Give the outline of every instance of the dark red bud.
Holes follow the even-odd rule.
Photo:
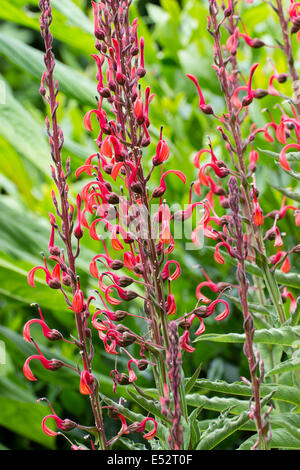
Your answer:
[[[115,193],[111,193],[108,199],[109,204],[118,204],[119,202],[119,196]]]
[[[60,248],[56,246],[51,247],[49,249],[49,253],[53,256],[60,256],[61,252]]]
[[[146,71],[145,68],[141,67],[139,67],[136,72],[137,77],[142,78],[146,75]]]
[[[264,46],[266,44],[263,41],[257,38],[253,38],[255,39],[252,39],[252,42],[251,47],[256,48],[260,48]]]
[[[121,277],[120,277],[119,281],[119,285],[124,288],[125,288],[132,284],[134,280],[128,276],[123,276]]]
[[[142,359],[138,361],[137,366],[140,371],[142,371],[146,370],[148,366],[148,362],[146,360]]]
[[[117,321],[121,321],[128,316],[128,313],[125,311],[118,310],[115,312],[115,316]]]
[[[111,97],[111,93],[109,89],[110,88],[105,87],[101,89],[99,93],[101,97],[105,98],[109,98]]]
[[[268,91],[263,89],[257,88],[259,89],[256,89],[254,93],[255,97],[255,98],[260,99],[268,95]]]
[[[63,277],[63,281],[62,281],[65,286],[70,286],[71,284],[71,277],[68,275],[64,276]]]
[[[211,106],[212,105],[207,104],[203,104],[200,109],[201,109],[201,111],[205,114],[210,115],[214,114],[214,112]]]
[[[127,301],[130,301],[136,298],[137,296],[138,298],[138,294],[135,292],[130,290],[128,291],[127,292]]]
[[[98,40],[102,40],[101,41],[105,39],[105,34],[104,30],[98,29],[95,32],[95,36]]]
[[[61,282],[57,279],[53,279],[48,282],[49,287],[53,289],[60,289],[61,287]]]
[[[132,191],[139,194],[142,194],[143,189],[141,183],[137,182],[138,183],[133,183],[131,186]]]
[[[279,83],[283,83],[287,81],[286,80],[288,79],[288,74],[284,73],[280,73],[278,76],[278,81]]]
[[[135,335],[131,333],[127,332],[126,331],[123,335],[122,340],[122,344],[125,348],[126,347],[134,343],[136,340],[137,339]]]
[[[111,265],[111,268],[114,270],[118,270],[122,268],[123,268],[124,264],[122,261],[118,260],[114,260]]]

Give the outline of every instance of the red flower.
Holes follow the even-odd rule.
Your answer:
[[[56,359],[53,359],[49,360],[45,358],[43,354],[39,351],[41,353],[38,355],[33,355],[27,358],[24,364],[23,368],[23,372],[26,378],[31,381],[37,381],[37,380],[33,374],[29,366],[30,361],[34,359],[38,359],[46,369],[50,370],[55,371],[62,367],[65,364],[61,361]]]
[[[84,298],[82,290],[81,292],[79,281],[78,284],[77,289],[76,291],[73,298],[72,305],[71,309],[75,312],[73,313],[79,314],[83,312],[85,310],[86,306],[84,302]]]
[[[180,339],[180,343],[183,349],[190,353],[193,353],[195,350],[195,348],[190,346],[190,343],[189,332],[187,329],[183,334]]]
[[[187,77],[196,85],[198,92],[200,100],[199,101],[199,107],[202,112],[206,114],[213,114],[213,110],[211,106],[212,105],[206,104],[206,103],[200,87],[199,83],[197,79],[194,75],[190,74],[187,74]]]
[[[157,430],[157,423],[153,418],[149,417],[148,417],[141,421],[141,422],[139,425],[138,429],[135,431],[140,433],[145,431],[146,424],[149,420],[150,421],[154,423],[154,425],[153,429],[149,432],[143,435],[144,438],[148,440],[149,440],[155,437]]]
[[[80,393],[84,395],[89,395],[93,393],[93,389],[91,386],[94,382],[94,376],[86,370],[85,370],[81,372],[80,381]]]

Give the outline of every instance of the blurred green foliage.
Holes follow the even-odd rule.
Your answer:
[[[0,107],[0,336],[6,347],[6,365],[0,365],[0,446],[16,449],[64,448],[65,440],[49,438],[42,433],[41,421],[49,409],[35,399],[46,395],[54,405],[57,414],[87,425],[92,421],[86,399],[78,391],[77,375],[67,371],[52,373],[34,364],[33,369],[39,379],[37,383],[28,383],[21,372],[24,360],[34,349],[21,338],[23,325],[36,313],[30,304],[38,301],[49,325],[65,334],[75,333],[73,319],[60,296],[48,288],[42,277],[37,279],[35,291],[27,285],[26,275],[33,266],[41,264],[40,252],[47,250],[49,235],[48,212],[52,211],[51,191],[53,187],[49,169],[50,157],[44,127],[45,106],[38,92],[43,66],[43,46],[39,35],[38,0],[0,0],[0,79],[6,90],[6,100]],[[165,169],[179,169],[185,173],[188,181],[193,181],[197,175],[191,160],[197,151],[206,146],[210,136],[216,154],[226,161],[226,152],[216,129],[216,122],[199,112],[195,89],[185,75],[190,72],[196,75],[207,100],[217,112],[222,112],[224,105],[220,89],[212,66],[212,44],[206,29],[207,2],[196,0],[163,0],[159,1],[135,0],[132,9],[132,17],[139,16],[139,35],[145,37],[147,73],[142,86],[149,85],[155,96],[150,109],[152,144],[144,155],[150,166],[161,124],[172,152]],[[53,0],[54,18],[52,30],[55,38],[54,49],[57,60],[56,76],[61,88],[58,116],[65,135],[64,160],[70,154],[73,172],[95,149],[92,137],[82,128],[83,115],[95,104],[96,68],[91,55],[94,51],[91,10],[87,0]],[[178,243],[176,254],[182,265],[184,275],[173,285],[181,316],[195,305],[195,288],[203,279],[202,266],[215,282],[224,281],[235,283],[235,268],[229,264],[216,266],[208,249],[186,251],[183,241]],[[248,376],[248,364],[244,357],[241,344],[205,343],[200,341],[194,354],[185,361],[185,376],[190,377],[201,362],[201,376],[213,381],[220,378],[233,383],[242,375]],[[260,200],[265,212],[280,208],[282,195],[275,187],[295,190],[296,182],[291,182],[270,157],[261,152],[257,177],[257,185],[261,194]],[[241,72],[247,77],[250,63],[259,62],[260,66],[255,75],[255,87],[266,88],[271,69],[268,57],[270,53],[279,72],[286,72],[284,58],[279,50],[266,48],[256,50],[242,44],[239,56]],[[274,42],[273,32],[276,25],[274,16],[266,3],[257,2],[253,5],[241,5],[243,20],[251,37],[259,37],[269,44]],[[109,376],[115,362],[104,351],[95,334],[94,341],[97,346],[94,367],[99,377],[103,393],[112,396],[112,385]],[[86,291],[98,287],[88,275],[89,260],[98,252],[98,244],[85,235],[82,241],[82,252],[79,264],[82,285]],[[242,315],[233,303],[230,317],[220,324],[211,319],[206,322],[208,333],[242,333]],[[262,109],[270,107],[274,116],[279,116],[279,110],[272,106],[281,99],[267,97],[260,102],[256,101],[250,109],[250,116],[257,126],[263,126],[269,115]],[[48,345],[37,326],[33,334],[49,352],[47,357],[63,357],[70,363],[77,363],[73,348],[65,345]],[[188,203],[188,190],[171,177],[166,196],[169,202]],[[300,241],[292,215],[285,218],[286,243],[292,246]],[[249,427],[223,442],[218,448],[237,448],[253,428]],[[204,406],[200,418],[206,420],[216,416],[215,407]],[[255,147],[279,151],[277,144],[270,146],[259,136]],[[83,185],[72,176],[71,185],[73,198]],[[151,387],[151,373],[145,372],[139,383]],[[117,423],[105,420],[110,434],[116,431]],[[291,93],[291,87],[289,83],[280,87],[288,97]],[[139,405],[133,402],[130,409],[140,413]],[[213,392],[204,390],[208,397]],[[243,129],[249,132],[250,124]],[[215,208],[222,215],[222,208]]]

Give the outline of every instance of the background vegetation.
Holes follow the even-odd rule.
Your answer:
[[[48,288],[42,277],[37,279],[35,291],[28,285],[26,278],[29,269],[41,263],[40,252],[47,249],[50,231],[47,213],[52,211],[51,191],[53,185],[49,176],[50,156],[44,130],[45,107],[38,92],[43,66],[42,42],[39,35],[38,0],[0,0],[0,80],[6,91],[6,102],[0,106],[0,338],[6,345],[6,365],[0,365],[0,448],[23,449],[64,449],[65,440],[46,437],[42,432],[41,421],[48,412],[44,405],[36,402],[37,397],[47,396],[54,405],[58,415],[89,425],[90,419],[86,398],[78,394],[78,378],[65,370],[52,373],[34,364],[33,369],[39,378],[37,383],[28,383],[21,372],[24,360],[34,350],[22,338],[23,324],[33,316],[31,302],[39,302],[49,325],[68,335],[74,326],[72,313],[67,310],[61,297]],[[197,176],[191,160],[196,151],[205,147],[210,135],[216,153],[226,160],[226,155],[211,118],[200,113],[194,87],[186,77],[185,73],[193,73],[198,77],[207,101],[220,113],[223,108],[223,101],[212,64],[212,51],[210,38],[206,31],[206,2],[202,0],[166,0],[156,1],[136,0],[132,9],[133,16],[139,16],[140,34],[145,37],[147,74],[143,82],[156,95],[150,113],[153,142],[149,149],[149,168],[161,124],[171,149],[171,156],[167,167],[183,170],[189,182]],[[61,86],[59,117],[65,136],[64,158],[71,156],[73,173],[95,149],[93,141],[83,127],[83,116],[95,103],[96,67],[91,55],[94,51],[91,10],[87,0],[53,0],[54,15],[53,30],[57,63],[56,76]],[[223,281],[235,283],[235,268],[228,264],[216,265],[206,247],[198,251],[185,251],[183,241],[176,250],[184,273],[174,286],[181,316],[194,307],[196,285],[203,280],[202,266],[215,282]],[[186,377],[191,376],[197,367],[202,364],[200,376],[210,380],[223,379],[231,382],[239,380],[241,375],[248,376],[248,365],[240,344],[206,343],[198,342],[196,352],[186,360]],[[283,188],[288,184],[292,192],[297,181],[291,182],[269,157],[261,153],[257,175],[257,185],[261,194],[260,202],[265,212],[280,208]],[[272,56],[279,72],[286,72],[284,58],[279,50],[267,48],[255,50],[243,44],[239,53],[242,73],[248,74],[250,63],[257,62],[261,65],[255,74],[255,87],[266,88],[271,71],[268,55]],[[256,1],[251,5],[241,6],[244,22],[251,37],[259,37],[269,44],[274,44],[275,17],[266,3]],[[105,354],[95,334],[95,343],[98,347],[94,364],[104,393],[112,397],[112,384],[109,376],[114,363],[111,357]],[[98,244],[85,235],[82,242],[84,248],[80,259],[81,283],[85,290],[97,287],[88,274],[89,261],[98,251]],[[235,305],[231,305],[231,315],[226,321],[219,323],[210,318],[206,323],[208,333],[242,332],[242,314]],[[256,100],[250,108],[251,119],[260,127],[268,117],[262,109],[271,106],[274,117],[279,110],[273,109],[274,98],[267,97],[260,101]],[[300,242],[292,213],[285,218],[286,243],[291,247]],[[215,416],[217,411],[228,408],[228,403],[212,403],[208,400],[203,407],[200,419],[205,420]],[[74,361],[73,349],[64,345],[46,346],[52,350],[48,357],[64,357],[70,362]],[[225,440],[218,448],[237,448],[251,430],[251,426]],[[186,203],[189,195],[182,185],[171,179],[168,191],[175,193],[177,202]],[[280,147],[268,144],[258,138],[256,146],[280,152]],[[74,195],[83,185],[73,177],[72,190]],[[38,326],[33,333],[41,344],[45,343]],[[281,86],[281,91],[291,95],[290,83]],[[146,371],[143,375],[144,385],[150,386],[150,377]],[[106,425],[113,432],[115,423],[106,421]],[[204,387],[200,392],[209,397],[211,392]],[[139,412],[138,405],[132,404],[132,410]],[[280,378],[290,384],[290,376]],[[296,194],[292,197],[299,202],[300,196]]]

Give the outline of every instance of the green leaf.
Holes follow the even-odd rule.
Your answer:
[[[0,53],[13,63],[33,76],[39,81],[44,70],[43,53],[29,46],[14,38],[5,36],[4,34],[0,33]],[[61,91],[67,95],[86,105],[95,105],[95,101],[94,97],[96,88],[95,83],[76,70],[56,60],[56,65],[54,74],[59,83]]]
[[[194,407],[201,407],[208,410],[223,412],[230,408],[232,414],[239,414],[243,412],[248,409],[249,402],[247,401],[241,400],[234,398],[212,397],[212,398],[202,395],[194,393],[195,394],[189,394],[186,396],[187,404]]]
[[[86,54],[92,53],[94,44],[91,34],[87,34],[93,32],[92,27],[92,23],[88,20],[80,9],[69,0],[57,0],[53,2],[53,20],[51,30],[54,37]],[[9,0],[1,0],[0,9],[0,20],[9,21],[38,31],[40,30],[39,19],[39,15],[27,14],[26,10],[13,5]],[[38,1],[30,3],[38,4]],[[88,29],[88,33],[84,32]],[[79,28],[84,28],[84,31]]]
[[[263,306],[249,302],[248,303],[249,310],[254,312],[261,313],[266,315],[270,315],[270,309],[274,308],[270,305],[271,306]],[[241,307],[240,299],[229,295],[224,293],[224,297],[225,297],[229,300],[239,308],[242,310],[242,305]]]
[[[281,415],[272,416],[273,411],[270,416],[271,418],[272,435],[269,444],[269,449],[282,449],[293,450],[300,449],[300,433],[299,429],[300,425],[300,418],[299,414],[285,413]],[[240,445],[239,450],[249,450],[253,446],[257,439],[257,434],[248,439]]]
[[[4,81],[6,88],[6,96],[5,103],[0,105],[0,122],[1,134],[19,153],[23,155],[36,167],[40,170],[48,177],[49,173],[49,166],[50,154],[48,146],[45,139],[41,133],[40,127],[32,117],[12,95],[6,82]]]
[[[290,152],[286,154],[288,161],[293,162],[297,161],[298,163],[300,160],[300,152]],[[258,151],[274,159],[279,160],[279,153],[274,152],[269,150],[266,150],[258,148]]]
[[[211,450],[217,446],[221,442],[238,430],[249,420],[249,410],[242,412],[239,416],[231,418],[225,417],[224,419],[221,415],[206,431],[202,436],[196,450]],[[272,397],[272,393],[271,393],[261,401],[262,408]]]
[[[252,397],[252,392],[251,388],[242,382],[227,383],[227,382],[220,380],[215,381],[211,381],[207,379],[198,379],[195,385],[204,391],[211,391],[225,394],[230,395],[235,395],[248,397]],[[277,400],[295,405],[300,406],[300,392],[297,388],[286,385],[280,384],[267,384],[269,385],[261,384],[260,390],[261,398],[266,396],[273,392],[273,400]]]
[[[192,411],[192,412],[189,417],[190,431],[190,448],[195,449],[197,446],[200,440],[201,434],[200,428],[200,424],[197,419],[202,409],[201,408],[197,408]]]
[[[287,188],[278,187],[274,185],[271,185],[272,187],[283,194],[287,197],[295,201],[300,202],[300,196],[299,192],[296,192],[291,190]]]
[[[13,432],[21,435],[50,449],[54,449],[55,445],[55,440],[44,434],[42,430],[41,424],[44,417],[49,413],[49,409],[45,406],[41,404],[24,402],[12,398],[6,397],[4,402],[0,409],[0,425]]]
[[[239,416],[231,418],[226,418],[222,420],[218,426],[213,426],[213,430],[209,427],[205,434],[202,437],[196,449],[197,450],[211,450],[217,446],[222,441],[242,427],[249,419],[249,411],[243,411]]]
[[[131,398],[143,408],[148,412],[161,419],[165,424],[170,425],[170,421],[162,414],[160,407],[157,402],[157,405],[154,400],[149,400],[144,397],[140,395],[138,395],[128,387],[127,391],[130,397]]]
[[[254,334],[254,343],[270,344],[269,345],[273,344],[285,346],[292,346],[299,347],[300,345],[299,338],[300,340],[300,327],[284,326],[280,328],[272,328],[268,329],[256,330]],[[227,334],[205,334],[200,336],[193,342],[206,341],[226,343],[245,343],[245,334],[231,333]]]
[[[185,393],[188,394],[193,388],[199,376],[201,370],[202,364],[200,364],[197,368],[191,378],[186,379],[185,388]]]
[[[296,356],[292,358],[282,362],[281,363],[277,365],[266,374],[266,377],[278,374],[285,372],[297,370],[300,370],[300,356]]]

